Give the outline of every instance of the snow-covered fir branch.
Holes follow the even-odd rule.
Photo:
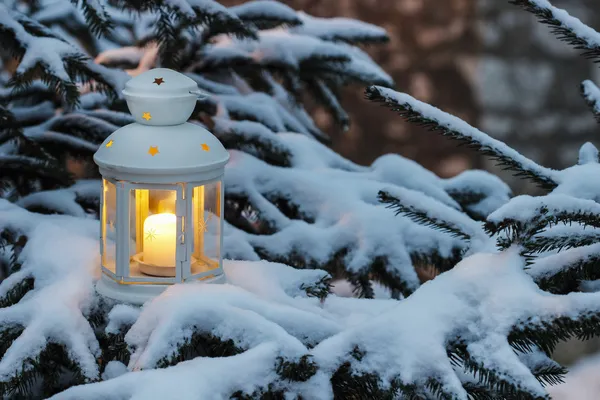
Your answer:
[[[515,172],[517,176],[527,177],[542,187],[552,191],[557,185],[555,171],[541,166],[530,160],[500,141],[493,138],[462,120],[428,104],[422,102],[407,94],[397,92],[391,89],[375,86],[370,86],[365,93],[368,100],[381,103],[408,121],[425,127],[432,131],[436,131],[445,136],[465,143],[496,160],[500,166]]]
[[[229,285],[188,284],[174,287],[141,310],[128,306],[107,304],[91,289],[95,274],[95,224],[93,220],[64,216],[40,216],[4,202],[1,206],[2,229],[8,228],[28,237],[20,258],[23,266],[0,285],[4,307],[0,312],[0,326],[8,343],[0,367],[6,379],[2,390],[22,390],[32,378],[44,376],[43,360],[52,364],[69,353],[74,384],[104,379],[102,383],[74,387],[56,395],[55,399],[98,398],[114,393],[129,399],[141,396],[150,399],[173,395],[184,399],[212,395],[222,398],[284,394],[321,399],[358,393],[365,398],[414,395],[428,398],[437,395],[462,399],[480,394],[519,398],[546,398],[544,384],[562,381],[563,369],[548,358],[558,335],[593,335],[600,299],[597,293],[553,295],[538,290],[517,249],[472,255],[403,301],[310,297],[328,275],[319,270],[298,270],[281,265],[258,262],[226,262]],[[251,366],[252,373],[231,374],[245,365]],[[102,346],[105,341],[113,341],[110,349]],[[190,377],[203,370],[202,379]],[[111,311],[101,320],[102,309]],[[67,336],[61,329],[72,326]]]
[[[590,108],[596,118],[596,119],[600,121],[600,90],[595,83],[590,80],[587,80],[582,83],[581,88],[581,92],[586,102]]]
[[[600,165],[598,155],[598,149],[591,143],[586,143],[581,146],[577,164],[563,170],[554,170],[540,165],[529,159],[499,140],[493,138],[462,120],[428,104],[422,102],[406,94],[397,92],[391,89],[371,85],[366,91],[366,95],[369,100],[381,103],[392,110],[397,112],[408,121],[425,127],[433,131],[466,144],[495,160],[506,169],[513,171],[516,176],[527,178],[548,191],[557,194],[564,194],[580,198],[600,201],[600,186],[593,177],[600,172]]]
[[[536,16],[541,23],[549,25],[552,31],[559,39],[567,42],[579,50],[584,50],[583,55],[592,59],[596,59],[600,57],[600,34],[590,27],[586,25],[578,19],[568,14],[565,10],[555,7],[547,0],[510,0],[511,3],[522,7]]]
[[[388,39],[382,28],[352,20],[315,18],[273,1],[259,0],[228,8],[213,0],[79,1],[40,2],[38,9],[4,7],[0,25],[9,45],[0,50],[17,56],[16,75],[7,69],[0,80],[0,130],[0,161],[13,166],[0,169],[1,193],[0,208],[0,264],[4,278],[0,284],[0,395],[4,397],[52,397],[57,399],[134,398],[305,398],[548,399],[545,386],[561,382],[566,370],[550,358],[558,341],[572,337],[587,338],[599,333],[600,296],[590,288],[597,284],[600,201],[598,150],[590,143],[581,146],[577,165],[559,172],[539,165],[455,117],[388,88],[393,80],[356,44],[380,43]],[[173,66],[190,76],[209,96],[199,101],[192,120],[215,132],[232,154],[225,176],[225,253],[228,258],[247,261],[224,261],[228,285],[178,284],[140,309],[99,297],[93,286],[98,277],[97,223],[99,180],[73,180],[64,170],[69,159],[84,163],[109,132],[132,122],[119,93],[126,79],[158,66]],[[472,145],[553,192],[546,197],[511,197],[510,189],[496,177],[483,171],[467,171],[451,179],[443,179],[399,155],[384,155],[368,166],[359,166],[326,147],[327,139],[304,108],[303,94],[310,94],[344,126],[349,122],[339,97],[341,87],[353,83],[374,85],[367,94],[414,121]],[[594,55],[594,34],[545,1],[520,2],[550,11],[553,23]],[[331,293],[331,281],[350,282],[358,295],[377,298],[376,284],[383,284],[391,295],[379,299],[343,298]],[[439,276],[423,285],[417,270],[431,265]],[[6,78],[20,75],[24,83],[13,91]],[[595,97],[595,87],[585,83],[587,101]],[[66,88],[56,94],[56,76]],[[20,74],[34,64],[37,73]],[[404,215],[396,216],[380,199]],[[78,102],[80,109],[64,107]]]

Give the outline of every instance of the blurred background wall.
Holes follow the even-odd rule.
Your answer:
[[[600,69],[553,36],[547,27],[537,23],[533,16],[504,0],[283,0],[286,4],[316,16],[356,18],[385,27],[391,36],[390,44],[366,49],[394,79],[399,89],[462,118],[535,160],[549,167],[564,168],[576,163],[578,147],[587,141],[593,141],[598,133],[595,121],[579,94],[579,85],[584,79],[595,78],[600,82]],[[485,168],[500,174],[511,186],[516,193],[535,192],[534,188],[494,168],[493,164],[467,149],[457,147],[456,143],[403,122],[388,111],[363,99],[362,89],[352,88],[346,95],[345,105],[351,114],[352,126],[349,132],[341,132],[324,113],[314,110],[318,123],[332,135],[335,150],[360,164],[368,164],[384,153],[398,153],[415,160],[442,177],[452,176],[467,168]],[[592,26],[600,28],[600,0],[555,0],[554,4],[562,7]],[[226,0],[225,4],[238,4],[244,0]]]

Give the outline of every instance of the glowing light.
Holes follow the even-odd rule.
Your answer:
[[[165,267],[174,267],[176,259],[176,215],[171,213],[162,213],[148,216],[144,222],[144,230],[145,234],[143,244],[143,259],[144,263]]]
[[[208,152],[210,149],[210,147],[205,143],[204,142],[201,146],[203,150]]]
[[[151,114],[149,112],[145,112],[145,114],[144,112],[142,118],[146,119],[148,121],[152,118]]]
[[[151,154],[149,155],[154,156],[159,153],[159,151],[158,146],[150,146],[149,151],[148,149],[148,154]]]
[[[114,142],[115,141],[111,140],[104,146],[108,148],[112,147],[112,146]]]

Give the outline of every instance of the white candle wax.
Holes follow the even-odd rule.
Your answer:
[[[144,224],[143,253],[143,259],[145,263],[152,264],[157,266],[174,267],[176,260],[176,215],[171,213],[162,213],[149,216],[145,219]]]

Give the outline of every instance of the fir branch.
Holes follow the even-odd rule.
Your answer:
[[[106,10],[103,4],[99,3],[98,0],[71,0],[72,3],[80,6],[89,28],[92,33],[98,36],[103,35],[109,35],[111,30],[114,28],[114,24],[110,16]]]
[[[315,297],[323,301],[324,301],[331,291],[331,275],[326,275],[316,282],[314,282],[309,284],[303,283],[300,285],[300,289],[305,292],[308,297]]]
[[[1,155],[0,156],[0,186],[5,188],[12,187],[21,195],[28,194],[36,189],[35,182],[43,181],[46,188],[54,188],[70,186],[72,183],[71,177],[59,168],[47,161],[25,156]]]
[[[350,118],[340,103],[338,98],[327,84],[321,80],[317,79],[307,81],[307,86],[310,90],[316,100],[327,109],[334,118],[336,122],[342,129],[345,132],[350,129]]]
[[[429,253],[425,253],[418,251],[414,251],[410,253],[412,263],[415,268],[429,267],[433,267],[439,274],[448,271],[454,267],[457,263],[461,261],[464,255],[465,248],[452,248],[451,257],[443,257],[437,250]]]
[[[227,357],[242,353],[245,350],[235,345],[234,341],[230,339],[225,340],[209,333],[202,332],[197,326],[192,327],[193,334],[177,345],[176,351],[172,354],[165,356],[156,363],[156,368],[165,368],[179,363],[188,360],[198,357]]]
[[[294,33],[304,35],[317,37],[325,41],[340,42],[353,45],[386,43],[389,41],[389,37],[384,29],[378,26],[361,21],[347,18],[322,18],[309,15],[301,11],[298,14],[302,23],[290,30]]]
[[[65,346],[57,343],[49,342],[44,349],[40,352],[38,356],[28,358],[24,361],[20,371],[9,379],[0,383],[0,395],[10,398],[14,396],[28,398],[34,398],[33,388],[40,378],[42,381],[42,393],[44,398],[49,397],[71,386],[82,384],[89,380],[85,378],[78,364],[70,358],[69,354]],[[70,372],[70,378],[66,382],[59,379],[66,376],[65,371]]]
[[[345,275],[346,279],[350,282],[353,287],[353,293],[355,297],[362,298],[373,299],[375,295],[371,280],[371,275],[366,271],[361,273],[351,272],[346,272]]]
[[[380,191],[378,194],[378,198],[381,203],[386,204],[386,207],[395,210],[396,215],[402,214],[416,223],[426,226],[448,233],[453,236],[467,241],[472,238],[472,234],[465,231],[464,227],[460,226],[453,221],[448,220],[444,220],[438,217],[432,215],[425,209],[420,209],[412,202],[414,204],[408,204],[396,194],[393,195],[386,191]]]
[[[352,364],[349,362],[345,362],[334,373],[331,378],[331,383],[335,399],[357,400],[366,399],[393,400],[397,398],[401,391],[406,399],[416,399],[419,397],[407,397],[408,387],[403,385],[399,381],[393,380],[388,388],[384,388],[379,376],[371,373],[358,373],[352,369]],[[415,393],[417,388],[414,388]]]
[[[545,386],[548,385],[556,385],[564,383],[564,378],[568,371],[565,367],[556,364],[554,365],[548,365],[542,366],[532,369],[532,373],[541,384]]]
[[[310,224],[314,224],[316,220],[315,216],[308,213],[301,208],[304,208],[288,195],[277,191],[272,191],[263,194],[264,198],[268,200],[272,204],[284,215],[291,220],[300,220]]]
[[[17,283],[6,292],[0,299],[0,308],[4,308],[9,307],[16,304],[29,292],[34,289],[34,278],[29,276],[23,279]]]
[[[471,191],[467,192],[457,189],[447,189],[446,192],[460,205],[462,210],[471,218],[478,221],[483,221],[487,216],[480,213],[470,208],[474,205],[476,205],[486,198],[486,194],[482,192]]]
[[[390,262],[386,257],[379,256],[374,258],[370,264],[368,269],[371,273],[369,275],[370,279],[380,283],[390,290],[392,298],[396,299],[405,298],[413,293],[414,289],[409,287],[399,274],[389,268]],[[374,298],[374,292],[372,296]]]
[[[596,230],[581,230],[583,231],[573,232],[557,233],[550,235],[544,235],[542,234],[534,236],[522,242],[523,249],[525,254],[537,254],[549,251],[568,249],[578,247],[585,246],[600,242],[600,231]]]
[[[567,264],[561,265],[559,269],[554,266],[562,260],[562,255],[572,251],[579,252],[580,248],[575,248],[558,254],[549,256],[541,259],[537,259],[531,267],[535,272],[533,276],[534,280],[541,289],[556,294],[566,294],[580,290],[580,285],[582,281],[590,281],[600,279],[600,254],[585,254],[579,257],[576,257]],[[552,265],[552,271],[548,273],[545,268],[539,268],[547,265]]]
[[[506,169],[514,172],[515,176],[528,178],[549,192],[559,185],[554,176],[553,171],[539,165],[528,159],[503,143],[492,138],[461,120],[427,104],[421,102],[407,95],[396,92],[390,89],[371,85],[366,91],[366,99],[381,103],[392,110],[398,112],[401,117],[408,121],[458,141],[478,150],[483,154],[497,161],[498,165],[502,166]]]
[[[586,103],[592,112],[597,121],[600,122],[600,88],[594,83],[590,80],[585,80],[587,81],[582,82],[580,89]]]
[[[302,355],[297,361],[293,360],[294,361],[287,360],[282,357],[277,358],[275,370],[280,377],[288,381],[299,382],[305,382],[317,373],[318,367],[316,363],[312,360],[312,356],[308,355]]]
[[[9,266],[8,275],[15,273],[21,269],[21,265],[19,258],[28,240],[26,236],[19,233],[19,232],[6,228],[0,232],[0,249],[5,250],[10,246],[11,255],[9,261]]]
[[[551,356],[558,343],[562,342],[574,337],[582,340],[586,340],[600,335],[600,314],[596,312],[586,312],[580,314],[576,317],[566,316],[559,316],[542,320],[537,316],[533,316],[515,325],[513,329],[509,334],[507,338],[510,345],[518,351],[525,353],[534,351],[536,348],[542,351],[549,357]]]
[[[100,370],[102,373],[110,361],[119,361],[126,365],[128,364],[131,356],[128,346],[125,340],[126,329],[116,334],[110,333],[101,333],[96,336],[101,349],[101,356],[99,360]]]
[[[288,27],[300,25],[303,23],[294,10],[282,3],[266,0],[255,0],[253,1],[244,3],[236,6],[230,7],[228,10],[239,18],[244,22],[251,25],[260,30],[267,30],[282,26]]]
[[[250,121],[231,121],[218,118],[214,118],[215,125],[213,132],[226,148],[238,150],[251,154],[260,159],[270,164],[283,167],[291,167],[291,162],[292,154],[285,144],[279,140],[275,133],[262,124]]]
[[[510,380],[504,374],[492,369],[487,368],[484,363],[474,359],[468,351],[467,346],[461,343],[450,344],[448,352],[456,366],[460,365],[466,373],[474,377],[482,385],[495,395],[504,398],[530,400],[546,399],[544,397],[540,397],[527,391],[520,385],[514,383]]]
[[[510,3],[521,7],[527,11],[535,15],[540,22],[550,26],[552,33],[556,35],[558,39],[566,42],[578,50],[583,50],[583,54],[586,58],[593,59],[597,62],[600,61],[600,34],[581,22],[580,20],[571,16],[564,10],[554,7],[551,3],[546,0],[510,0]]]
[[[510,239],[511,238],[510,242],[523,242],[531,240],[532,237],[540,233],[544,230],[560,224],[569,225],[578,224],[583,228],[587,227],[600,228],[600,215],[591,212],[581,211],[572,211],[560,210],[550,205],[540,205],[535,211],[531,213],[532,217],[525,219],[514,219],[509,217],[499,220],[488,219],[483,227],[489,235],[496,235],[504,231]]]

